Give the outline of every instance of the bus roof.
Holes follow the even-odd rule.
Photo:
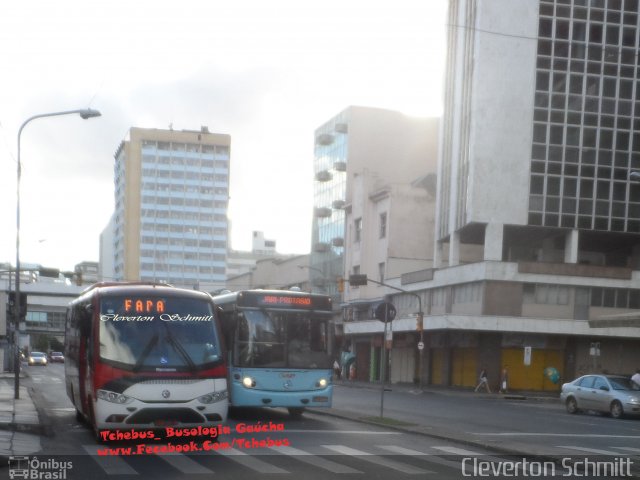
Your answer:
[[[92,297],[99,294],[123,294],[130,295],[138,293],[143,294],[148,294],[152,292],[164,295],[175,293],[194,297],[211,299],[211,295],[205,292],[175,287],[169,284],[163,283],[139,282],[99,282],[84,290],[78,298],[74,302],[81,298]]]

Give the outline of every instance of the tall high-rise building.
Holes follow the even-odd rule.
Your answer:
[[[439,257],[453,264],[460,263],[460,243],[483,244],[485,260],[550,260],[553,254],[558,261],[619,266],[637,265],[640,258],[640,184],[630,180],[630,172],[640,168],[640,71],[637,67],[639,23],[638,0],[494,0],[490,2],[455,0],[450,3],[448,76],[441,157],[438,225]],[[442,247],[448,243],[448,254]]]
[[[438,120],[410,117],[399,112],[370,107],[350,106],[316,129],[314,153],[314,214],[312,224],[312,249],[309,268],[312,287],[314,291],[335,296],[335,305],[339,305],[340,294],[337,290],[336,278],[344,276],[345,217],[351,181],[354,175],[367,171],[378,175],[389,183],[410,182],[428,172],[428,159],[436,157],[437,145],[434,140],[437,136]]]
[[[116,280],[164,281],[176,285],[194,288],[201,282],[224,282],[228,234],[227,210],[229,197],[230,136],[223,134],[210,133],[205,126],[199,131],[184,131],[132,128],[115,153],[114,275]]]
[[[436,223],[436,272],[419,287],[427,293],[428,365],[422,370],[432,383],[472,386],[483,364],[494,378],[508,364],[512,389],[559,389],[543,374],[545,367],[555,367],[565,379],[602,368],[614,372],[628,372],[639,363],[637,329],[591,328],[588,322],[640,308],[640,185],[631,173],[640,168],[640,72],[638,68],[639,0],[451,0],[450,5],[446,90],[440,153]]]

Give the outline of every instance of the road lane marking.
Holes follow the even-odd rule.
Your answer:
[[[420,452],[410,449],[393,445],[378,445],[377,447],[391,451],[398,454],[409,455],[427,461],[431,464],[437,464],[460,471],[462,464],[460,461],[449,460],[445,458],[438,457],[433,454],[429,453]]]
[[[557,446],[557,448],[564,448],[574,450],[602,455],[620,456],[620,452],[617,452],[609,450],[598,449],[586,447],[574,446]]]
[[[96,445],[83,445],[83,447],[102,469],[109,475],[138,475],[138,472],[126,463],[121,457],[115,456],[99,456],[96,450],[104,448]]]
[[[537,436],[544,437],[542,436],[560,437],[583,438],[615,438],[636,439],[640,439],[640,435],[619,435],[597,434],[585,434],[563,433],[548,433],[540,432],[542,433],[522,432],[495,432],[491,433],[477,432],[467,432],[468,434],[482,436],[520,436],[524,437],[526,436],[533,437]]]
[[[434,473],[434,472],[407,465],[366,452],[341,445],[322,445],[323,448],[335,451],[341,454],[349,456],[356,456],[361,460],[408,474],[425,474]]]
[[[484,454],[472,451],[456,447],[448,446],[434,446],[433,449],[441,451],[449,454],[465,456],[479,456]]]
[[[432,454],[418,451],[402,447],[395,445],[376,445],[377,448],[379,448],[390,451],[397,454],[411,456],[423,456],[434,455]]]
[[[289,433],[312,433],[317,434],[317,433],[340,434],[351,434],[374,435],[402,435],[402,432],[371,431],[340,430],[314,430],[292,429],[287,429],[286,432]]]
[[[621,450],[628,451],[634,453],[640,453],[640,448],[628,447],[619,447],[615,446],[617,447],[613,447]]]
[[[291,473],[287,471],[263,461],[234,448],[230,448],[232,449],[218,450],[217,453],[231,460],[257,472],[262,473]]]
[[[323,458],[302,450],[291,447],[270,447],[275,451],[294,458],[299,461],[324,469],[336,474],[351,473],[363,473],[363,472],[341,464]]]
[[[212,474],[214,472],[181,453],[177,452],[164,452],[160,454],[156,454],[156,457],[160,458],[181,472],[187,474]]]

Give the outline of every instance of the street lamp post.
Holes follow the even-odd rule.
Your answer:
[[[19,302],[20,296],[20,192],[21,168],[21,134],[26,125],[32,121],[40,118],[66,115],[77,114],[83,119],[87,119],[102,116],[99,111],[92,109],[77,109],[72,110],[40,114],[30,117],[23,122],[19,129],[17,137],[17,177],[16,200],[16,258],[15,281],[15,297],[17,305],[14,311],[14,370],[15,374],[14,379],[14,398],[19,400],[19,377],[20,371],[19,336],[20,308]]]

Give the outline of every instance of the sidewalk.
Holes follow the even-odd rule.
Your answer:
[[[45,433],[29,389],[21,383],[25,377],[24,372],[20,377],[20,384],[19,399],[14,399],[14,373],[0,373],[0,465],[6,465],[8,457],[16,455],[29,455],[41,451],[40,435]]]

